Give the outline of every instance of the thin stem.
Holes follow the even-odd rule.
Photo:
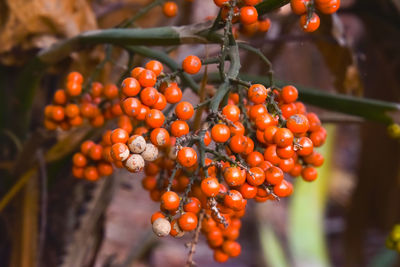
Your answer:
[[[165,0],[155,0],[143,8],[142,8],[133,16],[129,19],[117,26],[117,28],[126,28],[132,26],[133,23],[147,13],[152,9],[157,6],[161,5]]]

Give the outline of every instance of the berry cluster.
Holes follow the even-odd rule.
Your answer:
[[[320,20],[319,16],[315,12],[316,9],[323,14],[333,14],[339,9],[340,5],[340,0],[291,0],[290,3],[292,11],[296,14],[301,16],[300,19],[300,25],[303,31],[308,32],[313,32],[318,29],[320,24]]]
[[[71,127],[83,125],[85,119],[87,119],[93,127],[100,127],[104,125],[105,120],[112,119],[122,114],[118,99],[118,89],[116,85],[112,84],[108,84],[105,86],[98,82],[92,83],[88,93],[82,89],[83,79],[81,74],[77,72],[72,72],[67,76],[66,89],[60,89],[55,92],[52,105],[47,105],[44,111],[45,118],[44,123],[45,127],[49,130],[54,130],[59,127],[63,130],[69,130]]]
[[[396,251],[400,253],[400,224],[396,224],[398,225],[395,225],[386,241],[386,246],[390,249],[396,250]]]
[[[110,85],[103,88],[98,82],[93,83],[89,93],[82,92],[82,76],[75,72],[68,74],[64,100],[60,102],[59,91],[55,93],[54,104],[45,108],[45,126],[52,131],[57,127],[49,127],[49,121],[67,130],[61,123],[70,123],[71,118],[78,117],[86,118],[94,126],[93,119],[101,115],[104,119],[116,119],[119,128],[106,131],[98,145],[90,140],[83,142],[80,151],[73,156],[73,176],[91,181],[112,174],[113,166],[126,169],[131,172],[141,172],[144,168],[143,188],[148,191],[152,200],[160,202],[160,210],[154,213],[151,219],[154,232],[159,236],[179,237],[198,228],[205,236],[217,262],[223,262],[240,254],[241,248],[236,240],[239,236],[241,223],[240,219],[245,213],[247,201],[253,199],[258,203],[290,196],[294,190],[287,174],[294,177],[301,176],[308,182],[317,179],[316,167],[322,165],[324,157],[313,149],[322,145],[326,138],[326,132],[315,113],[307,113],[304,105],[297,101],[298,91],[292,86],[267,88],[261,84],[254,84],[233,88],[227,97],[226,103],[221,105],[216,113],[207,108],[212,97],[196,106],[182,100],[182,91],[179,85],[179,73],[196,74],[201,70],[202,62],[197,56],[189,55],[182,63],[182,69],[174,73],[163,73],[164,66],[158,61],[149,61],[144,68],[138,66],[132,70],[130,77],[124,79],[120,89]],[[208,114],[200,129],[193,129],[191,121],[196,110],[205,107]],[[59,108],[68,115],[58,120],[54,115]],[[74,117],[70,117],[68,110],[69,105],[75,105],[77,110]],[[88,104],[93,110],[88,117],[87,108]]]

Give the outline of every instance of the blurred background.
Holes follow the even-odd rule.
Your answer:
[[[76,35],[84,31],[113,27],[134,14],[151,0],[30,0],[1,0],[0,6],[0,259],[1,266],[184,266],[188,252],[184,244],[190,241],[189,235],[181,239],[155,238],[151,230],[150,215],[159,208],[141,187],[139,176],[117,171],[113,176],[95,183],[78,180],[71,176],[71,155],[85,137],[95,134],[85,127],[68,132],[48,133],[42,127],[43,109],[56,89],[61,86],[68,71],[77,70],[89,77],[104,57],[104,46],[89,47],[73,53],[65,60],[46,69],[45,76],[39,76],[40,67],[29,68],[36,53],[56,42]],[[400,142],[388,137],[386,124],[366,121],[360,118],[309,106],[308,109],[317,111],[328,131],[328,140],[320,151],[325,156],[325,164],[319,170],[319,179],[311,184],[295,179],[294,196],[284,201],[248,205],[239,241],[242,245],[242,255],[229,261],[225,266],[400,266],[398,253],[385,248],[385,241],[392,227],[400,221]],[[400,103],[400,0],[343,0],[338,15],[321,17],[321,27],[315,34],[304,34],[298,24],[298,16],[292,14],[288,5],[266,16],[272,20],[268,33],[256,33],[253,28],[239,29],[239,39],[259,48],[272,61],[276,79],[308,88]],[[194,0],[193,2],[179,1],[179,15],[172,19],[165,19],[159,6],[137,22],[138,27],[150,27],[163,25],[180,25],[205,21],[207,17],[216,16],[218,11],[211,0]],[[120,75],[127,70],[128,54],[116,48],[112,54],[113,61],[104,65],[96,79],[103,82],[117,82]],[[219,45],[183,45],[170,53],[179,62],[188,54],[215,56],[219,50]],[[242,71],[266,76],[266,68],[257,56],[242,53]],[[218,266],[205,242],[200,240],[194,259],[198,266]],[[197,97],[186,89],[184,99],[196,103]],[[147,58],[134,56],[134,65],[141,65]],[[33,173],[31,167],[34,162],[39,162],[39,174]],[[394,119],[400,120],[400,114],[393,114]]]

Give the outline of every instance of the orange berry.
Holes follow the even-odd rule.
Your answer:
[[[245,6],[240,9],[240,20],[242,24],[247,25],[257,22],[258,18],[258,14],[256,8],[252,6]]]
[[[229,2],[229,0],[214,0],[214,2],[218,7],[222,7],[224,4]]]
[[[126,160],[129,156],[130,154],[128,146],[122,143],[116,143],[111,146],[111,157],[116,161],[122,161]]]
[[[150,61],[145,65],[146,69],[153,71],[156,75],[157,76],[159,76],[163,70],[163,66],[159,61],[153,60],[151,61]]]
[[[218,181],[215,177],[209,177],[201,181],[201,190],[205,196],[210,197],[214,197],[218,195],[220,189],[220,185]]]
[[[182,214],[180,218],[178,220],[179,227],[184,231],[188,231],[187,232],[195,230],[198,224],[197,214],[191,212],[187,212],[183,214]]]
[[[184,121],[179,120],[175,120],[171,125],[170,131],[173,136],[178,137],[185,135],[189,133],[189,128],[188,124]]]
[[[140,74],[139,73],[138,80],[139,82],[142,87],[154,87],[155,83],[156,85],[157,78],[156,74],[151,70],[144,69]]]
[[[184,101],[183,101],[176,105],[175,109],[175,113],[180,120],[188,120],[192,117],[194,113],[194,109],[192,104],[188,102]]]
[[[274,136],[274,143],[279,147],[286,147],[293,144],[293,141],[294,137],[292,131],[286,128],[278,128]]]
[[[90,93],[92,97],[100,97],[103,93],[103,85],[99,82],[93,82],[91,85]]]
[[[316,31],[319,27],[320,23],[320,19],[318,15],[315,13],[313,13],[311,17],[311,18],[308,19],[308,15],[306,14],[302,15],[300,18],[300,25],[303,31],[306,32],[312,32]]]
[[[290,3],[291,8],[293,13],[297,15],[302,15],[306,13],[307,11],[307,7],[311,4],[311,0],[291,0]]]
[[[80,84],[84,83],[83,82],[83,76],[78,72],[70,72],[67,77],[67,82],[74,82]]]
[[[99,179],[99,174],[96,167],[92,166],[89,166],[84,169],[84,178],[91,181],[95,181]]]
[[[100,176],[110,176],[113,172],[113,168],[111,164],[106,162],[100,162],[99,164],[98,162],[97,169]]]
[[[159,95],[158,91],[155,88],[151,87],[145,87],[140,93],[140,99],[143,104],[149,106],[153,106],[157,102]]]
[[[85,167],[87,164],[87,160],[85,156],[81,153],[77,152],[79,153],[75,153],[73,157],[73,165],[77,167]]]
[[[60,89],[58,90],[54,93],[54,95],[53,100],[54,104],[61,105],[65,105],[67,101],[67,96],[65,90],[61,89]]]
[[[192,148],[188,147],[183,147],[185,148],[180,149],[177,154],[177,159],[178,163],[187,168],[194,166],[197,162],[197,155],[196,151]]]
[[[271,22],[269,18],[265,18],[267,19],[261,20],[259,21],[258,26],[258,30],[261,32],[268,32],[269,29],[271,25]]]
[[[110,139],[112,144],[121,143],[125,144],[128,140],[129,139],[129,135],[127,131],[123,129],[119,128],[117,128],[111,132]]]
[[[51,118],[55,121],[59,122],[63,120],[64,120],[65,115],[64,108],[60,106],[53,106],[51,110],[52,116]]]
[[[136,78],[134,79],[138,79],[139,75],[146,69],[142,67],[134,67],[136,68],[132,69],[131,73],[131,77]]]
[[[163,8],[163,14],[168,17],[174,17],[176,16],[178,11],[178,7],[176,3],[171,1],[168,1],[164,3]]]
[[[202,64],[200,59],[196,56],[192,55],[189,55],[183,60],[182,64],[182,68],[186,73],[191,74],[195,74],[199,72],[201,68]]]
[[[104,95],[106,98],[110,100],[114,99],[118,97],[118,89],[116,85],[112,84],[107,84],[104,89]]]
[[[121,106],[122,109],[125,114],[131,117],[135,117],[136,116],[140,113],[142,104],[141,103],[137,98],[131,97],[129,97],[122,101]]]
[[[164,146],[169,144],[170,142],[170,136],[167,130],[163,128],[157,128],[153,130],[152,131],[150,135],[150,139],[153,144],[157,146]]]
[[[286,121],[286,125],[289,130],[295,134],[300,134],[304,133],[308,131],[310,127],[309,121],[308,121],[307,117],[301,114],[296,114],[292,116]]]
[[[239,120],[240,114],[240,110],[238,106],[234,105],[227,105],[222,109],[222,113],[227,119],[233,121],[231,122],[235,122]]]
[[[263,170],[259,167],[252,167],[247,175],[246,179],[247,183],[248,183],[253,186],[258,186],[264,183],[265,179],[265,174]]]
[[[243,198],[239,191],[235,190],[229,190],[225,196],[224,197],[224,205],[229,208],[236,210],[240,210],[242,206],[242,202]]]
[[[123,95],[129,97],[133,97],[139,94],[141,88],[139,83],[136,79],[132,77],[129,77],[123,80],[121,88],[122,92]]]
[[[265,178],[268,183],[272,185],[274,185],[278,184],[283,180],[284,176],[283,172],[279,167],[271,166],[265,173]]]
[[[215,125],[214,125],[211,131],[211,136],[214,141],[219,143],[223,143],[225,142],[229,139],[230,135],[230,131],[229,127],[224,124],[217,124]]]
[[[170,86],[165,90],[164,95],[166,99],[167,102],[173,104],[178,103],[182,98],[182,92],[180,88],[176,86],[172,85],[174,86]]]
[[[180,199],[178,195],[174,192],[170,191],[168,191],[161,195],[161,207],[166,210],[171,211],[178,209],[180,203]]]
[[[306,167],[301,170],[301,175],[303,179],[303,180],[311,182],[312,181],[316,180],[318,176],[317,170],[313,167]]]
[[[298,96],[298,90],[293,86],[289,85],[282,88],[281,95],[280,95],[282,99],[285,103],[291,103],[296,101]]]
[[[73,97],[78,96],[82,93],[82,84],[81,84],[74,82],[68,82],[66,87],[66,91],[68,95]]]
[[[166,99],[164,95],[160,93],[158,93],[158,96],[157,101],[152,107],[152,108],[160,110],[162,110],[166,107],[167,103]]]
[[[223,171],[225,182],[230,186],[239,186],[243,184],[246,180],[246,176],[245,171],[244,171],[237,167],[228,167]]]
[[[147,125],[152,128],[161,128],[164,123],[165,119],[165,118],[164,114],[160,111],[156,109],[152,109],[147,113],[145,121]]]
[[[70,118],[73,118],[79,115],[80,111],[79,106],[75,104],[68,104],[65,109],[65,115]]]
[[[100,145],[94,144],[96,145],[91,146],[91,148],[89,150],[89,156],[92,160],[97,161],[101,159],[102,157],[103,147]]]
[[[245,151],[247,147],[247,139],[245,136],[237,134],[230,138],[229,146],[232,152],[237,153],[241,153]]]
[[[268,90],[261,84],[253,84],[248,90],[248,96],[249,100],[253,102],[255,104],[260,104],[264,103],[267,98],[268,92]]]
[[[280,183],[275,185],[273,189],[273,192],[279,197],[286,197],[292,194],[293,190],[293,187],[291,183],[285,180],[282,180]]]

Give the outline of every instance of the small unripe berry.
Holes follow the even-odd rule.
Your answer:
[[[159,237],[163,237],[168,236],[171,230],[171,225],[169,221],[167,219],[163,218],[158,218],[160,219],[155,220],[152,225],[153,232]]]
[[[145,149],[141,154],[144,160],[149,161],[155,161],[153,160],[157,159],[158,153],[158,148],[152,144],[148,143],[148,145],[147,143]]]
[[[143,158],[141,155],[135,154],[131,154],[124,163],[125,167],[130,171],[135,173],[141,171],[144,167],[145,163]]]

